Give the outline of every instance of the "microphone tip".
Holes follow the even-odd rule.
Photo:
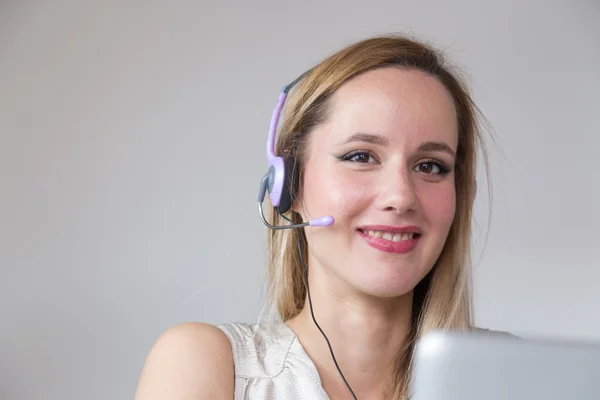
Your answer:
[[[312,226],[330,226],[334,223],[335,219],[331,216],[325,216],[320,218],[316,219],[310,221],[309,225]]]

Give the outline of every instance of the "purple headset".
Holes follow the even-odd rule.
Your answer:
[[[258,195],[259,211],[262,220],[265,225],[272,229],[278,229],[299,228],[305,226],[329,226],[333,224],[335,220],[332,216],[326,216],[311,220],[305,223],[279,226],[274,226],[268,223],[265,218],[262,206],[266,192],[268,191],[271,204],[273,205],[278,213],[282,214],[288,211],[292,206],[294,199],[293,197],[294,191],[293,173],[295,165],[295,161],[293,157],[288,157],[284,160],[282,157],[276,156],[274,150],[275,144],[275,140],[279,118],[290,89],[307,74],[311,71],[309,70],[303,74],[291,83],[283,88],[278,99],[277,104],[272,114],[266,146],[266,154],[269,168],[267,173],[262,178]]]

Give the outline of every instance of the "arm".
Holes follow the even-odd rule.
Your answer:
[[[134,400],[200,400],[204,399],[219,400],[232,400],[234,396],[234,370],[231,346],[225,334],[219,329],[211,325],[199,323],[187,323],[170,328],[160,336],[150,351],[141,374],[136,394]]]

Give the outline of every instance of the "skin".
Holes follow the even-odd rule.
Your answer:
[[[333,96],[328,120],[314,130],[310,141],[301,196],[294,207],[306,220],[328,214],[337,220],[331,227],[305,229],[309,246],[309,284],[316,318],[331,342],[339,365],[358,398],[380,398],[388,376],[390,363],[403,345],[410,322],[413,289],[432,268],[444,245],[455,214],[455,186],[454,167],[458,136],[456,113],[451,96],[439,81],[420,71],[386,68],[365,73],[345,83]],[[151,351],[141,376],[136,400],[171,399],[233,399],[233,365],[230,345],[221,330],[206,324],[187,324],[173,328],[161,336]],[[310,310],[306,307],[298,316],[286,322],[294,331],[319,372],[325,390],[331,398],[351,398],[332,361],[326,343],[312,321]],[[396,226],[417,226],[421,232],[417,246],[406,254],[388,253],[369,246],[359,232],[360,227],[373,224]],[[423,144],[438,143],[425,150]],[[442,165],[450,168],[444,174]]]

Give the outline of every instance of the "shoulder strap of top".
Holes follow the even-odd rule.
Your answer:
[[[295,338],[293,331],[284,324],[277,324],[272,327],[266,327],[241,323],[232,323],[218,326],[226,335],[231,343],[236,377],[247,378],[273,378],[282,372],[291,346]]]

